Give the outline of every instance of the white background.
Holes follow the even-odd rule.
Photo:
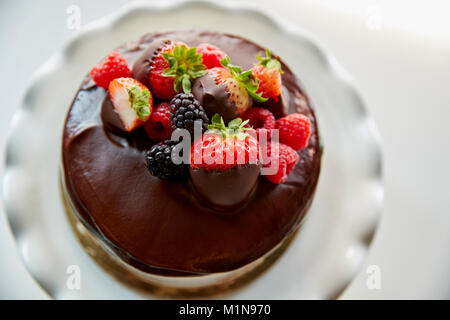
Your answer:
[[[382,139],[385,189],[385,203],[381,221],[368,258],[358,277],[343,294],[343,298],[363,299],[368,298],[450,298],[450,164],[450,10],[450,2],[443,0],[426,1],[328,0],[305,1],[285,0],[253,0],[260,5],[268,7],[280,16],[313,34],[339,61],[353,76],[360,92],[376,122]],[[73,31],[66,28],[66,8],[75,3],[81,8],[82,25],[114,11],[127,1],[120,0],[97,1],[79,0],[46,1],[1,0],[0,5],[0,148],[2,160],[8,126],[34,71],[56,51]],[[0,298],[45,298],[46,296],[28,274],[20,260],[2,208],[0,208]],[[368,290],[365,283],[367,278],[366,267],[373,264],[379,265],[382,273],[382,290]],[[3,160],[0,166],[0,176],[3,172]]]

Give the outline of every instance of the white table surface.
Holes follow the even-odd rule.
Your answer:
[[[266,0],[252,1],[269,7],[277,14],[313,34],[353,76],[360,92],[376,122],[382,139],[385,189],[385,203],[381,221],[369,255],[362,270],[341,297],[346,299],[437,298],[450,298],[450,199],[450,37],[450,21],[447,17],[450,5],[443,0],[437,1],[333,0],[300,1],[276,0],[276,7]],[[54,52],[73,31],[66,27],[67,7],[73,4],[80,6],[82,25],[111,12],[123,5],[124,0],[92,1],[85,0],[39,1],[25,1],[1,0],[0,5],[0,97],[0,152],[3,159],[7,128],[34,71]],[[14,241],[1,205],[0,212],[0,299],[38,299],[47,297],[26,271],[16,250]],[[369,290],[366,285],[367,277],[366,269],[370,265],[378,265],[381,271],[381,290]],[[3,172],[3,160],[0,167],[0,176]]]

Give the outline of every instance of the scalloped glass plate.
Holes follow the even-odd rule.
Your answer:
[[[88,25],[75,36],[38,71],[13,121],[7,146],[6,172],[4,178],[4,197],[8,219],[24,263],[39,285],[53,298],[95,298],[128,299],[149,297],[120,284],[101,269],[83,249],[72,231],[65,215],[59,189],[58,174],[62,128],[66,112],[85,73],[111,49],[146,32],[192,28],[196,27],[241,35],[269,48],[275,48],[300,79],[316,110],[324,148],[322,171],[313,206],[301,230],[287,250],[265,273],[249,284],[225,296],[238,299],[316,299],[337,298],[358,271],[368,251],[371,240],[376,228],[383,198],[383,189],[381,179],[381,153],[376,129],[348,75],[310,36],[284,23],[282,19],[255,8],[239,6],[225,6],[202,2],[192,2],[161,6],[131,4],[111,15]],[[79,265],[81,273],[81,289],[72,291],[68,287],[68,266]],[[199,16],[203,19],[184,19]]]

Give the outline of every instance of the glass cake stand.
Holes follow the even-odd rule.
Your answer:
[[[59,179],[61,152],[61,135],[66,114],[75,93],[86,72],[111,49],[127,41],[139,38],[143,33],[170,30],[200,28],[243,36],[277,52],[300,79],[315,109],[324,148],[321,175],[313,204],[300,232],[275,254],[276,258],[267,262],[265,268],[238,288],[219,292],[223,298],[246,299],[325,299],[338,297],[359,270],[366,255],[377,226],[383,200],[380,144],[376,128],[349,76],[312,36],[285,23],[283,19],[248,5],[220,5],[202,1],[158,6],[153,5],[131,4],[110,15],[88,25],[66,42],[62,49],[53,55],[37,72],[13,120],[8,141],[3,193],[8,219],[24,264],[40,286],[52,297],[58,299],[133,299],[171,296],[150,290],[136,290],[123,273],[117,276],[108,261],[95,256],[94,244],[76,240],[85,230],[66,214]],[[71,286],[75,269],[79,278],[79,286]],[[202,19],[181,19],[187,16],[201,16]]]

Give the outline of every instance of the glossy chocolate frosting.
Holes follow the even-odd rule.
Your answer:
[[[215,171],[217,170],[208,171],[203,168],[197,169],[190,168],[189,173],[192,184],[199,200],[204,202],[204,205],[212,207],[219,211],[226,212],[232,212],[238,207],[243,205],[248,201],[252,191],[256,188],[261,168],[261,164],[250,164],[246,165],[240,165],[232,169],[224,171]]]
[[[319,176],[321,152],[315,116],[293,73],[283,62],[283,98],[277,102],[269,101],[266,106],[278,117],[293,112],[303,113],[311,119],[312,132],[308,147],[299,152],[300,159],[285,184],[275,185],[260,176],[256,185],[242,205],[229,210],[226,214],[207,205],[199,198],[190,180],[174,181],[164,181],[152,176],[147,172],[144,162],[144,152],[154,143],[147,138],[142,127],[131,133],[123,133],[115,118],[105,90],[95,86],[88,75],[83,82],[68,113],[64,130],[62,152],[65,189],[81,221],[93,232],[101,236],[107,245],[126,262],[146,272],[170,275],[189,275],[229,271],[242,266],[260,257],[272,249],[298,226],[310,205]],[[241,37],[217,33],[191,30],[146,35],[136,42],[132,42],[116,49],[124,54],[136,77],[146,84],[145,75],[149,67],[149,58],[159,43],[168,39],[180,41],[192,46],[207,42],[222,48],[236,65],[249,69],[254,63],[256,54],[265,49]],[[210,192],[216,192],[222,187],[210,185]]]

